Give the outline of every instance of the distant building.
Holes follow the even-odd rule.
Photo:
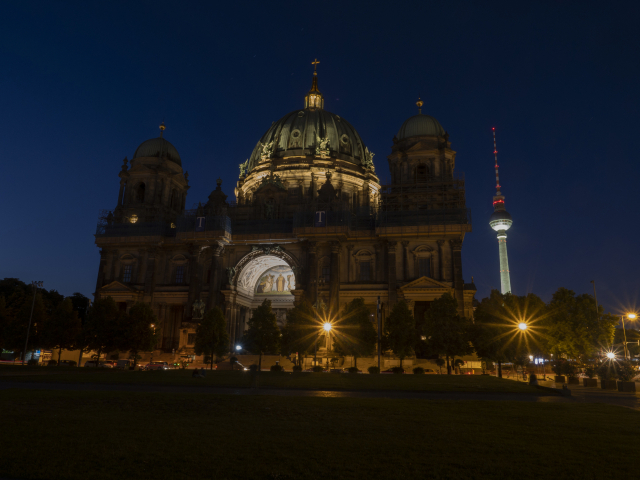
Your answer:
[[[219,179],[207,202],[193,210],[185,209],[189,181],[176,148],[163,137],[164,124],[159,137],[140,144],[130,163],[125,159],[120,175],[120,188],[116,208],[101,215],[95,239],[101,254],[95,297],[111,295],[124,310],[139,301],[151,303],[162,325],[162,338],[158,347],[166,351],[193,346],[197,321],[203,312],[217,305],[225,312],[232,343],[241,337],[253,309],[268,297],[282,324],[287,310],[305,295],[312,303],[322,302],[335,311],[356,297],[363,297],[374,312],[378,296],[381,300],[383,320],[397,301],[405,299],[420,320],[432,300],[449,291],[458,301],[460,313],[471,317],[475,286],[463,282],[461,252],[465,233],[471,231],[471,219],[465,203],[465,183],[462,174],[455,171],[455,156],[447,133],[435,118],[420,113],[405,120],[393,142],[388,160],[392,183],[381,186],[373,164],[373,156],[354,127],[347,120],[325,110],[315,71],[312,86],[302,105],[272,124],[256,145],[247,161],[240,165],[240,175],[234,192],[236,201],[229,201]]]

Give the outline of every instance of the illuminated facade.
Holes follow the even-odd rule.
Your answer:
[[[192,349],[195,329],[202,312],[218,305],[226,314],[231,343],[241,337],[252,310],[268,297],[282,325],[287,311],[304,296],[312,303],[322,302],[335,312],[352,299],[362,296],[374,312],[377,299],[381,298],[383,320],[395,302],[405,299],[420,320],[431,302],[448,291],[458,299],[460,314],[471,316],[475,287],[462,281],[461,249],[465,234],[472,228],[465,202],[464,179],[455,169],[455,156],[447,134],[435,118],[419,113],[405,121],[394,140],[388,160],[392,180],[389,185],[381,185],[374,168],[373,155],[350,122],[325,110],[315,71],[312,86],[300,108],[288,113],[268,129],[241,167],[233,201],[228,201],[220,180],[206,202],[193,210],[184,209],[189,182],[177,150],[162,136],[144,142],[122,167],[117,207],[101,216],[96,236],[101,256],[95,296],[112,296],[124,310],[139,300],[152,304],[163,329],[158,348],[165,351]]]

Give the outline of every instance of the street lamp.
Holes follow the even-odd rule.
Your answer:
[[[518,328],[522,331],[525,331],[528,327],[528,325],[526,323],[522,322],[518,324]]]
[[[26,337],[22,360],[22,365],[24,365],[26,356],[29,336],[30,332],[30,328],[35,304],[37,289],[43,286],[43,281],[32,281],[31,284],[34,289],[34,293],[31,312],[28,325],[27,335]]]
[[[622,323],[623,327],[624,341],[624,351],[625,359],[626,361],[628,355],[627,342],[625,324],[624,319],[625,315],[624,315],[621,315]],[[627,316],[629,320],[635,320],[637,317],[637,315],[633,313],[629,313],[625,316]]]
[[[615,354],[612,352],[608,352],[606,355],[608,359],[612,360],[615,359]]]

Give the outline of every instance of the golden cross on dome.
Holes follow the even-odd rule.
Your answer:
[[[317,64],[321,63],[317,60],[317,58],[312,62],[311,62],[314,67],[314,75],[318,74],[316,72]]]

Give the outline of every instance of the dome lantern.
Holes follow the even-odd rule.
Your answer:
[[[313,108],[318,108],[322,109],[324,106],[324,99],[321,93],[318,89],[317,80],[317,74],[316,67],[320,62],[315,59],[312,63],[314,67],[312,86],[310,90],[305,97],[305,102],[304,109]]]

